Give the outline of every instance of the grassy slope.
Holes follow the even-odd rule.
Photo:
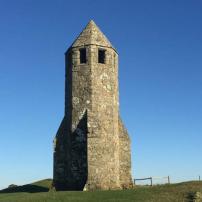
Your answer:
[[[189,201],[187,197],[188,197],[190,193],[198,191],[202,191],[202,182],[185,182],[187,183],[182,183],[170,185],[165,185],[149,187],[137,187],[133,190],[113,191],[106,191],[84,192],[54,192],[32,193],[25,193],[27,192],[19,193],[0,193],[0,202],[59,202],[95,202],[93,201],[100,202],[121,202],[133,202],[131,201],[140,202],[178,202]],[[49,187],[51,182],[49,179],[44,181],[40,181],[32,184],[38,186]]]
[[[32,183],[32,185],[36,185],[41,187],[48,188],[49,189],[52,183],[52,179],[44,179],[46,180],[42,180]]]
[[[0,190],[0,193],[11,193],[22,192],[35,193],[44,192],[48,192],[51,185],[52,181],[51,179],[47,179],[43,180],[40,181],[36,182],[35,182],[31,184],[27,184],[22,186],[12,187],[7,188],[2,190]]]

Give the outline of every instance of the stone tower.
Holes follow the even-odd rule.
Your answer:
[[[119,114],[118,66],[118,55],[115,49],[109,41],[92,20],[91,20],[79,36],[65,53],[66,70],[65,79],[65,114],[54,140],[54,185],[57,190],[89,190],[102,189],[104,190],[111,189],[129,188],[132,184],[131,173],[131,164],[130,141],[127,131],[123,124]]]

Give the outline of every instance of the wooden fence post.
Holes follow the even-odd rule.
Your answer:
[[[168,176],[168,184],[170,184],[170,176]]]

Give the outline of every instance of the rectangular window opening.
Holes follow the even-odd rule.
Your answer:
[[[80,63],[83,64],[87,62],[86,55],[86,50],[87,49],[84,48],[80,49]]]
[[[99,49],[98,52],[98,63],[106,64],[105,63],[105,50],[101,49]]]

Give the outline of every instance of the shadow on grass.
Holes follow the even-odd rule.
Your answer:
[[[11,193],[22,192],[33,193],[44,192],[48,192],[49,190],[48,188],[36,185],[22,185],[24,186],[19,186],[7,188],[2,190],[0,190],[0,194],[3,193]]]

